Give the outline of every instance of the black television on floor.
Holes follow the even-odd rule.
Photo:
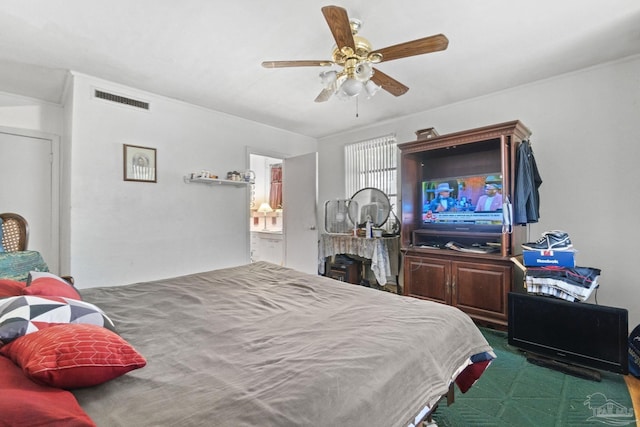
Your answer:
[[[622,374],[628,374],[628,311],[624,309],[580,302],[569,302],[556,298],[511,292],[508,296],[508,344],[527,352],[528,361],[572,374],[597,380],[601,378],[597,369]]]

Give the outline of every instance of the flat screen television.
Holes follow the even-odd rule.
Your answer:
[[[504,201],[502,191],[502,177],[500,172],[488,174],[448,177],[426,180],[421,183],[422,219],[422,228],[447,229],[454,229],[476,231],[501,232],[503,221],[502,213]]]
[[[628,374],[628,313],[627,309],[575,302],[569,302],[551,297],[537,296],[511,292],[508,296],[508,343],[525,351],[564,364],[548,366],[562,369],[573,366],[602,370],[623,374]]]

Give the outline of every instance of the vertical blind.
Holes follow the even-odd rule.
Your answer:
[[[387,195],[390,201],[393,211],[397,213],[397,143],[395,135],[391,134],[373,139],[345,145],[345,184],[346,198],[350,198],[354,193],[363,188],[372,187],[379,189]]]

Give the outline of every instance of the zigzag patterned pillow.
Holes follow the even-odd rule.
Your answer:
[[[109,317],[98,307],[90,303],[63,297],[41,296],[33,296],[23,295],[0,299],[0,344],[5,344],[19,337],[56,324],[74,323],[99,325],[115,332],[115,326]]]

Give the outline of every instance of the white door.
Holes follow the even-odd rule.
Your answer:
[[[285,244],[285,266],[308,273],[318,274],[318,237],[316,213],[317,209],[317,153],[312,153],[284,159],[283,168],[283,216]]]
[[[0,189],[0,211],[16,213],[24,217],[29,225],[29,234],[28,249],[39,251],[52,272],[58,272],[58,237],[58,223],[59,217],[57,212],[58,194],[58,168],[54,167],[54,157],[57,157],[57,147],[53,139],[29,135],[29,131],[18,131],[0,129]]]

